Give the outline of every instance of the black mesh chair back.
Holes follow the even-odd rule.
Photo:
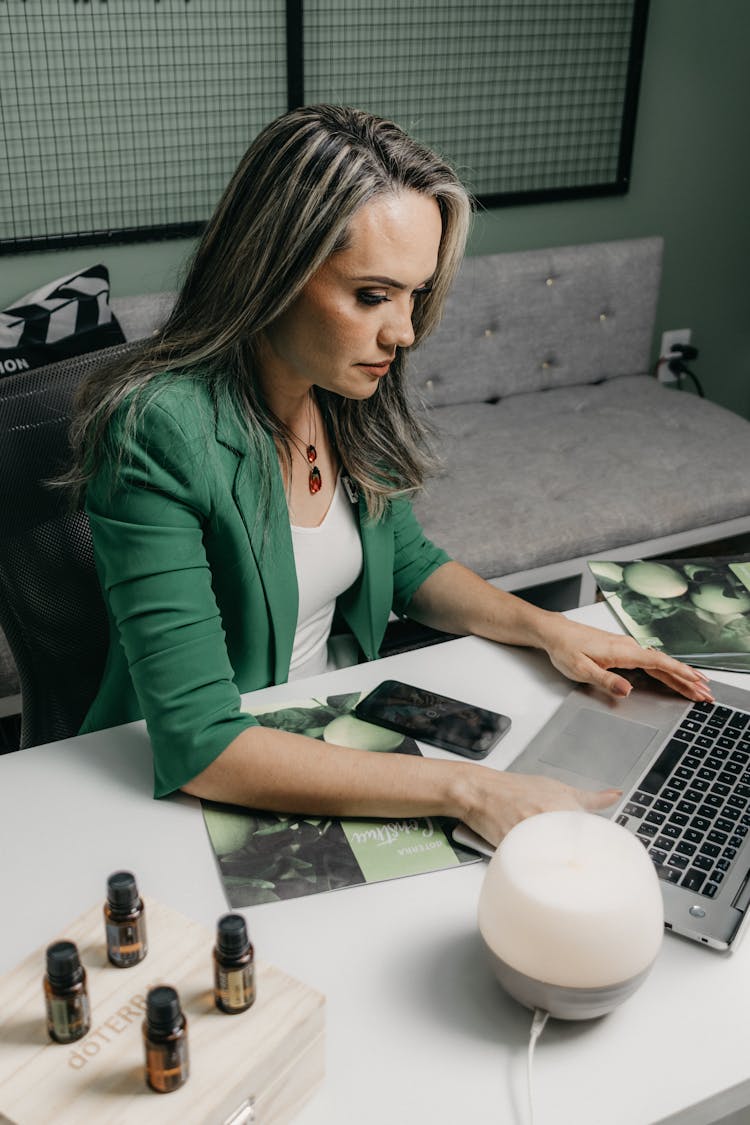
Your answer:
[[[95,570],[89,525],[84,511],[73,511],[67,491],[47,485],[67,467],[70,453],[68,439],[72,399],[79,381],[93,369],[138,347],[137,343],[125,343],[0,380],[0,621],[19,672],[22,710],[21,748],[52,742],[76,733],[97,691],[104,666],[108,642],[108,621]]]

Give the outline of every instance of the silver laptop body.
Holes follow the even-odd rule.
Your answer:
[[[551,776],[577,787],[592,789],[614,786],[623,790],[623,800],[604,814],[638,836],[654,860],[663,893],[666,928],[719,950],[728,950],[743,929],[750,895],[750,692],[716,682],[710,684],[724,727],[715,720],[705,736],[706,705],[691,704],[640,673],[626,675],[638,685],[626,699],[614,701],[586,685],[574,688],[551,719],[509,767],[510,771]],[[660,780],[665,766],[682,771],[680,790]],[[736,743],[737,724],[744,722],[743,737]],[[693,735],[682,752],[682,739]],[[674,763],[687,757],[687,766]],[[695,745],[699,738],[710,745]],[[728,745],[717,747],[720,738]],[[735,749],[726,749],[735,740]]]

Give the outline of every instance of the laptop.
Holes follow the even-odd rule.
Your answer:
[[[750,691],[715,682],[709,684],[715,703],[691,703],[640,672],[623,672],[636,688],[625,700],[614,700],[583,684],[573,689],[550,720],[509,767],[510,771],[551,776],[574,786],[589,789],[617,787],[625,794],[617,806],[603,812],[638,838],[654,862],[663,894],[666,928],[717,950],[728,950],[742,932],[750,903]],[[453,832],[455,840],[491,854],[491,846],[462,825]]]

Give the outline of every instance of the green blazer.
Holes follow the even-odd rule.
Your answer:
[[[298,595],[288,511],[277,457],[272,458],[269,519],[262,521],[259,467],[241,423],[227,403],[217,405],[205,384],[195,377],[161,382],[151,395],[132,437],[123,441],[121,414],[112,421],[110,446],[123,456],[107,457],[87,490],[87,505],[98,573],[109,612],[110,648],[100,688],[81,729],[84,733],[145,717],[153,748],[156,797],[174,791],[204,769],[255,718],[241,711],[240,693],[287,681],[297,617]],[[371,521],[360,499],[359,518],[364,563],[360,579],[339,598],[337,607],[368,659],[376,658],[391,609],[403,615],[416,588],[449,557],[426,539],[406,500],[396,499],[380,522]]]

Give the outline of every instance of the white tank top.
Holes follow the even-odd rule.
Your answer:
[[[298,615],[289,674],[290,680],[314,675],[344,664],[356,662],[356,644],[352,637],[349,644],[328,644],[337,597],[351,586],[361,574],[363,560],[361,543],[354,505],[350,503],[339,475],[330,506],[321,524],[315,527],[299,527],[292,524],[291,529],[299,596]]]

